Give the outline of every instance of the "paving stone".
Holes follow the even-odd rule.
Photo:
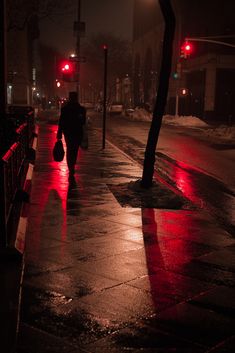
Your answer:
[[[234,287],[235,285],[235,277],[233,272],[227,271],[223,269],[218,268],[208,263],[202,262],[197,259],[186,263],[180,264],[176,264],[168,268],[174,272],[186,275],[209,283]]]
[[[207,353],[232,353],[234,352],[235,342],[235,336],[232,337],[222,342],[216,346],[206,352]]]
[[[196,299],[202,293],[209,289],[214,288],[214,286],[209,283],[199,281],[199,280],[173,273],[165,270],[160,269],[156,271],[156,273],[151,275],[147,275],[129,282],[127,284],[131,286],[151,292],[156,301],[162,298],[170,298],[176,302],[184,301],[196,296]]]
[[[176,335],[182,339],[189,340],[197,344],[201,344],[208,347],[212,347],[234,335],[235,319],[217,313],[211,310],[209,310],[186,303],[180,303],[173,307],[165,310],[158,315],[151,319],[147,320],[147,323],[152,327],[164,329],[167,332]]]
[[[149,326],[145,325],[139,323],[138,325],[125,328],[97,341],[97,342],[88,345],[87,348],[90,352],[105,352],[118,353],[128,351],[139,353],[143,352],[146,353],[201,353],[205,352],[205,347],[195,345],[190,342],[185,341],[181,340],[162,331],[153,329]]]
[[[91,320],[93,322],[97,324],[105,330],[115,330],[134,322],[138,319],[151,315],[158,311],[158,307],[155,304],[150,293],[146,293],[143,291],[123,284],[111,288],[82,297],[79,299],[72,301],[66,305],[57,306],[52,308],[53,312],[62,317],[65,315],[72,314],[75,318],[78,312],[84,312]]]
[[[225,270],[231,271],[235,272],[235,248],[233,245],[232,247],[228,247],[217,251],[215,251],[210,254],[205,255],[200,257],[200,261],[208,263]]]
[[[235,317],[235,288],[230,288],[222,286],[217,286],[199,295],[194,297],[190,302],[198,306],[201,306],[208,309],[225,315],[230,317]]]
[[[99,275],[122,282],[126,282],[140,277],[148,273],[148,269],[146,266],[146,261],[145,252],[143,248],[137,250],[125,252],[121,254],[112,256],[108,256],[100,260],[98,260],[92,263],[84,263],[80,262],[78,265],[82,271],[84,271],[95,274]]]
[[[17,353],[32,353],[32,349],[34,353],[57,353],[59,352],[64,353],[68,353],[75,349],[76,346],[72,345],[68,340],[67,342],[63,339],[50,334],[42,330],[37,329],[28,325],[21,324],[20,329],[20,333],[18,339],[18,348]],[[83,352],[80,350],[81,353]]]
[[[76,266],[61,270],[54,272],[49,272],[36,275],[36,276],[25,278],[24,285],[32,287],[36,289],[40,289],[48,292],[52,292],[59,293],[64,296],[75,298],[90,294],[94,292],[98,292],[103,290],[120,284],[120,282],[100,276],[96,274],[85,272]]]

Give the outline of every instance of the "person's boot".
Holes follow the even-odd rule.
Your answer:
[[[75,173],[74,169],[75,168],[69,170],[69,181],[74,181],[75,180],[74,173]]]

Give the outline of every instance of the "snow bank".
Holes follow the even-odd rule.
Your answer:
[[[235,143],[235,126],[227,126],[221,125],[221,126],[214,128],[209,129],[203,133],[209,137],[215,137],[225,141],[226,142],[228,142]]]
[[[196,117],[192,116],[177,116],[167,115],[163,117],[163,123],[174,125],[184,126],[195,127],[209,127],[209,125],[200,119]]]
[[[208,127],[208,124],[207,124],[198,118],[191,116],[177,116],[177,117],[170,115],[165,115],[163,118],[163,123],[174,125],[184,126],[197,127]],[[139,121],[151,121],[152,117],[152,113],[147,112],[145,109],[141,108],[136,108],[134,111],[127,115],[130,120]]]
[[[227,143],[234,143],[235,139],[235,126],[227,126],[223,125],[216,127],[212,127],[205,122],[198,118],[194,116],[183,116],[165,115],[163,118],[163,124],[193,128],[196,128],[200,130],[204,136],[212,139],[215,138]],[[126,116],[127,118],[134,121],[145,121],[150,122],[152,118],[152,113],[147,112],[144,108],[136,108]]]
[[[151,121],[152,117],[152,113],[147,112],[145,109],[141,108],[135,108],[135,109],[132,113],[128,114],[128,118],[132,119],[130,120],[139,121]]]

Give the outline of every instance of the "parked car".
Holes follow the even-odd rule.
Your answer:
[[[125,111],[125,115],[127,116],[131,116],[134,112],[135,110],[132,108],[127,108]]]
[[[111,114],[121,114],[123,111],[123,105],[118,103],[113,103],[113,105],[112,103],[108,109],[108,112]]]
[[[81,103],[87,110],[90,109],[94,109],[94,104],[90,102],[83,102],[85,103]]]

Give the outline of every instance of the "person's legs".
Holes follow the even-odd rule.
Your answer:
[[[69,170],[69,175],[71,178],[74,174],[77,157],[78,152],[79,144],[77,140],[66,137],[65,136],[66,145],[67,149],[66,154],[67,165]]]

